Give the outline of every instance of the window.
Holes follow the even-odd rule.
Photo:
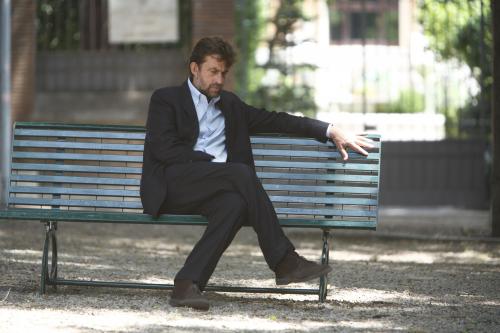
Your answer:
[[[399,33],[398,28],[398,0],[336,0],[330,7],[330,40],[332,44],[361,44],[364,37],[366,44],[373,44],[394,45],[398,44],[398,37]]]
[[[110,43],[110,38],[108,31],[110,23],[108,19],[111,5],[115,3],[126,6],[127,1],[116,1],[112,3],[107,0],[38,0],[37,5],[37,46],[39,51],[72,50],[104,50],[108,49],[133,50],[177,48],[179,43],[190,40],[187,36],[190,28],[190,16],[191,10],[190,1],[177,1],[180,11],[177,15],[180,30],[179,41],[157,41],[117,43]],[[147,4],[140,1],[134,1],[140,6],[146,7]],[[153,26],[155,22],[147,22]],[[160,2],[164,0],[155,0]]]

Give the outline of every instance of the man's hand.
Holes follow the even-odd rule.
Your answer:
[[[369,154],[364,148],[371,149],[369,148],[374,148],[373,140],[361,135],[354,135],[343,131],[339,129],[335,126],[333,126],[328,130],[330,139],[334,142],[344,161],[348,159],[347,147],[355,151],[366,156]]]

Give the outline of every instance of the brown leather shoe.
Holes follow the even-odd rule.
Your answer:
[[[288,253],[282,261],[278,265],[275,270],[276,278],[276,285],[286,285],[292,283],[303,282],[317,278],[318,278],[329,273],[333,269],[328,265],[323,265],[310,261],[299,255],[294,251]]]
[[[199,287],[190,280],[175,280],[174,284],[174,288],[169,302],[170,305],[176,307],[190,307],[197,310],[207,311],[209,308],[209,302],[199,289]]]

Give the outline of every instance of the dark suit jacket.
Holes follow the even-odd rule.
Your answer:
[[[140,191],[144,212],[157,217],[161,206],[166,199],[167,185],[166,169],[171,165],[202,160],[207,160],[207,154],[192,150],[199,135],[199,123],[187,82],[181,86],[162,88],[155,91],[150,100],[144,148],[143,167]],[[242,102],[235,94],[222,90],[219,106],[225,118],[225,131],[228,162],[239,162],[255,167],[250,142],[250,135],[258,133],[287,133],[307,137],[311,137],[325,142],[328,123],[303,117],[293,116],[283,112],[270,112],[263,109],[257,109]]]

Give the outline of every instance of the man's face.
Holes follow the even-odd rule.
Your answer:
[[[190,69],[193,76],[192,83],[197,89],[208,97],[212,98],[218,96],[219,96],[224,84],[226,73],[227,75],[228,70],[224,61],[215,56],[210,55],[205,57],[204,62],[199,66],[194,61],[190,65]]]

